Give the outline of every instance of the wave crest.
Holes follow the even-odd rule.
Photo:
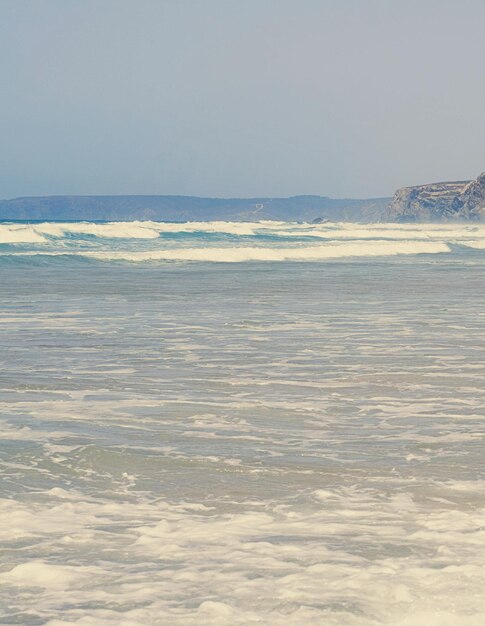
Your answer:
[[[163,260],[172,261],[229,262],[262,261],[313,260],[335,259],[349,257],[373,257],[384,256],[445,253],[450,251],[448,244],[437,242],[408,242],[383,242],[340,244],[295,248],[260,248],[256,247],[210,248],[181,248],[140,252],[85,252],[85,256],[107,261],[116,260],[139,262]]]

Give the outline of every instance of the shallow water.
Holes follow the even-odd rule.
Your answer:
[[[404,626],[481,626],[485,623],[484,338],[484,226],[244,225],[141,225],[0,225],[13,241],[0,245],[0,441],[2,480],[0,488],[0,540],[4,549],[0,573],[0,624],[156,625],[240,624],[354,626],[393,624]],[[211,261],[223,248],[233,261],[251,258],[250,247],[273,260],[226,263],[177,261],[202,255]],[[282,249],[299,251],[317,246],[323,249],[309,260],[275,260]],[[430,246],[425,254],[412,253],[418,243]],[[373,256],[385,242],[392,254]]]

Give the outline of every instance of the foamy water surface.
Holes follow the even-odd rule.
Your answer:
[[[1,256],[43,255],[47,256],[68,255],[108,261],[196,261],[219,262],[307,260],[322,260],[336,258],[451,253],[454,246],[467,249],[485,249],[485,224],[449,224],[402,225],[390,224],[362,225],[346,223],[304,224],[281,222],[202,222],[170,223],[148,222],[87,223],[0,223],[0,244],[8,247],[0,250]]]
[[[0,624],[124,626],[175,625],[482,626],[485,622],[484,339],[485,229],[483,225],[396,225],[237,223],[171,224],[142,222],[102,224],[0,224],[0,460],[3,479],[0,488]]]

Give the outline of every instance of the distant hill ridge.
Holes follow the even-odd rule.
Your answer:
[[[24,220],[69,221],[94,220],[119,221],[145,220],[164,221],[212,221],[216,220],[245,221],[257,220],[310,221],[320,218],[336,221],[355,221],[368,222],[379,221],[387,208],[390,198],[360,199],[332,199],[324,196],[304,195],[285,198],[252,198],[246,199],[232,198],[228,199],[185,196],[141,195],[57,196],[23,197],[0,201],[0,220]]]
[[[348,221],[364,223],[379,222],[433,222],[456,221],[485,221],[485,172],[473,180],[432,183],[398,189],[390,202],[391,198],[355,199],[333,199],[325,196],[303,195],[284,198],[210,198],[189,196],[157,195],[111,195],[22,197],[0,201],[0,220],[83,221],[125,221],[142,220],[165,221],[246,221],[269,220],[294,221]]]

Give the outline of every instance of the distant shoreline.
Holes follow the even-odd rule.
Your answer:
[[[283,198],[208,198],[191,196],[137,195],[97,196],[54,196],[22,197],[0,201],[0,220],[33,221],[125,221],[148,220],[174,222],[197,221],[255,221],[266,220],[289,221],[312,221],[316,219],[335,221],[373,222],[381,220],[392,198],[354,199],[334,199],[323,196],[305,195]]]
[[[198,221],[250,221],[272,220],[277,221],[378,223],[383,222],[407,223],[460,222],[485,221],[485,172],[474,180],[442,182],[399,188],[392,197],[361,199],[336,199],[324,196],[306,195],[278,198],[265,197],[247,198],[212,198],[192,196],[157,195],[69,195],[21,197],[0,201],[0,220],[23,221],[149,221],[179,222]]]

